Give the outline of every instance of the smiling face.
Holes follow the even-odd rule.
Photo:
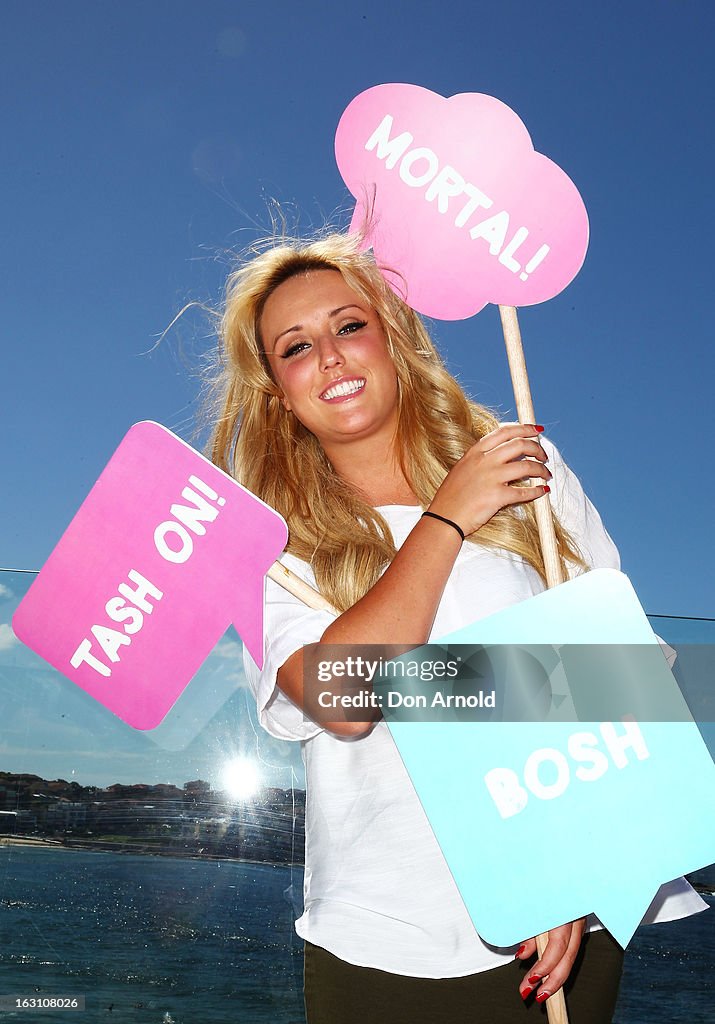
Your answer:
[[[260,321],[260,333],[272,374],[282,394],[282,402],[319,441],[329,456],[332,447],[367,438],[383,439],[387,449],[391,447],[396,432],[398,386],[395,368],[378,315],[370,305],[349,287],[338,270],[316,270],[289,278],[276,288],[266,301]]]

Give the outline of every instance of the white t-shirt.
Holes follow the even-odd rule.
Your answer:
[[[295,925],[299,935],[348,962],[398,974],[431,978],[460,976],[490,969],[513,960],[514,948],[503,950],[485,944],[475,931],[387,727],[381,720],[369,735],[353,740],[340,740],[308,719],[276,686],[277,669],[302,645],[318,641],[333,619],[331,614],[311,610],[272,581],[266,580],[266,658],[260,673],[249,654],[244,655],[246,675],[255,695],[261,724],[275,737],[302,741],[307,781],[304,912]],[[518,556],[464,543],[452,570],[436,615],[431,638],[440,638],[478,619],[544,591],[540,576]],[[578,482],[549,441],[543,441],[553,475],[551,498],[561,523],[568,529],[589,566],[619,568],[619,554]],[[665,921],[687,916],[707,906],[682,878],[661,887],[643,921]],[[397,548],[401,546],[421,515],[421,507],[385,506],[379,509],[391,528]],[[289,554],[281,558],[286,567],[316,586],[310,566]]]

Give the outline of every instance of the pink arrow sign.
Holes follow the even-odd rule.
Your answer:
[[[419,313],[445,319],[463,319],[481,310],[488,302],[509,306],[531,305],[552,298],[568,285],[582,267],[588,243],[588,219],[583,201],[569,177],[547,157],[535,151],[526,127],[508,106],[487,94],[467,93],[446,98],[415,85],[385,83],[362,92],[347,107],[337,128],[335,148],[339,171],[357,202],[350,229],[368,229],[366,240],[392,287]]]
[[[17,610],[12,623],[17,637],[135,729],[151,729],[159,724],[232,621],[257,664],[263,663],[263,591],[265,574],[287,543],[287,527],[281,516],[164,427],[144,421],[131,427]]]

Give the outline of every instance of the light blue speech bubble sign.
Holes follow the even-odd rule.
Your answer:
[[[487,942],[507,947],[571,920],[595,913],[622,946],[626,946],[661,884],[715,861],[715,766],[693,720],[673,722],[570,722],[388,721],[388,725],[477,931]],[[443,638],[439,644],[658,644],[628,577],[613,570],[596,570]],[[677,689],[664,656],[661,664]]]

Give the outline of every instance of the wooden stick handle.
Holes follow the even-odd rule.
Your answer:
[[[340,614],[323,596],[298,576],[290,571],[277,560],[269,569],[267,573],[268,577],[278,584],[309,607],[318,610],[323,610],[336,615]]]
[[[535,415],[518,321],[516,307],[499,305],[499,309],[519,421],[523,423],[535,423]],[[558,550],[548,494],[535,500],[534,506],[544,562],[548,589],[564,582],[566,574]]]
[[[560,989],[545,1002],[549,1024],[569,1024],[567,1011],[563,989]],[[547,944],[547,934],[542,934],[536,937],[537,951],[540,958],[542,956]]]
[[[499,309],[519,421],[523,423],[535,423],[535,416],[516,308],[500,305]],[[534,505],[548,588],[556,586],[565,581],[565,571],[558,549],[548,495],[536,499]],[[569,1024],[563,988],[547,1000],[546,1005],[549,1024]],[[542,933],[536,939],[538,955],[542,956],[547,944],[548,936]]]

